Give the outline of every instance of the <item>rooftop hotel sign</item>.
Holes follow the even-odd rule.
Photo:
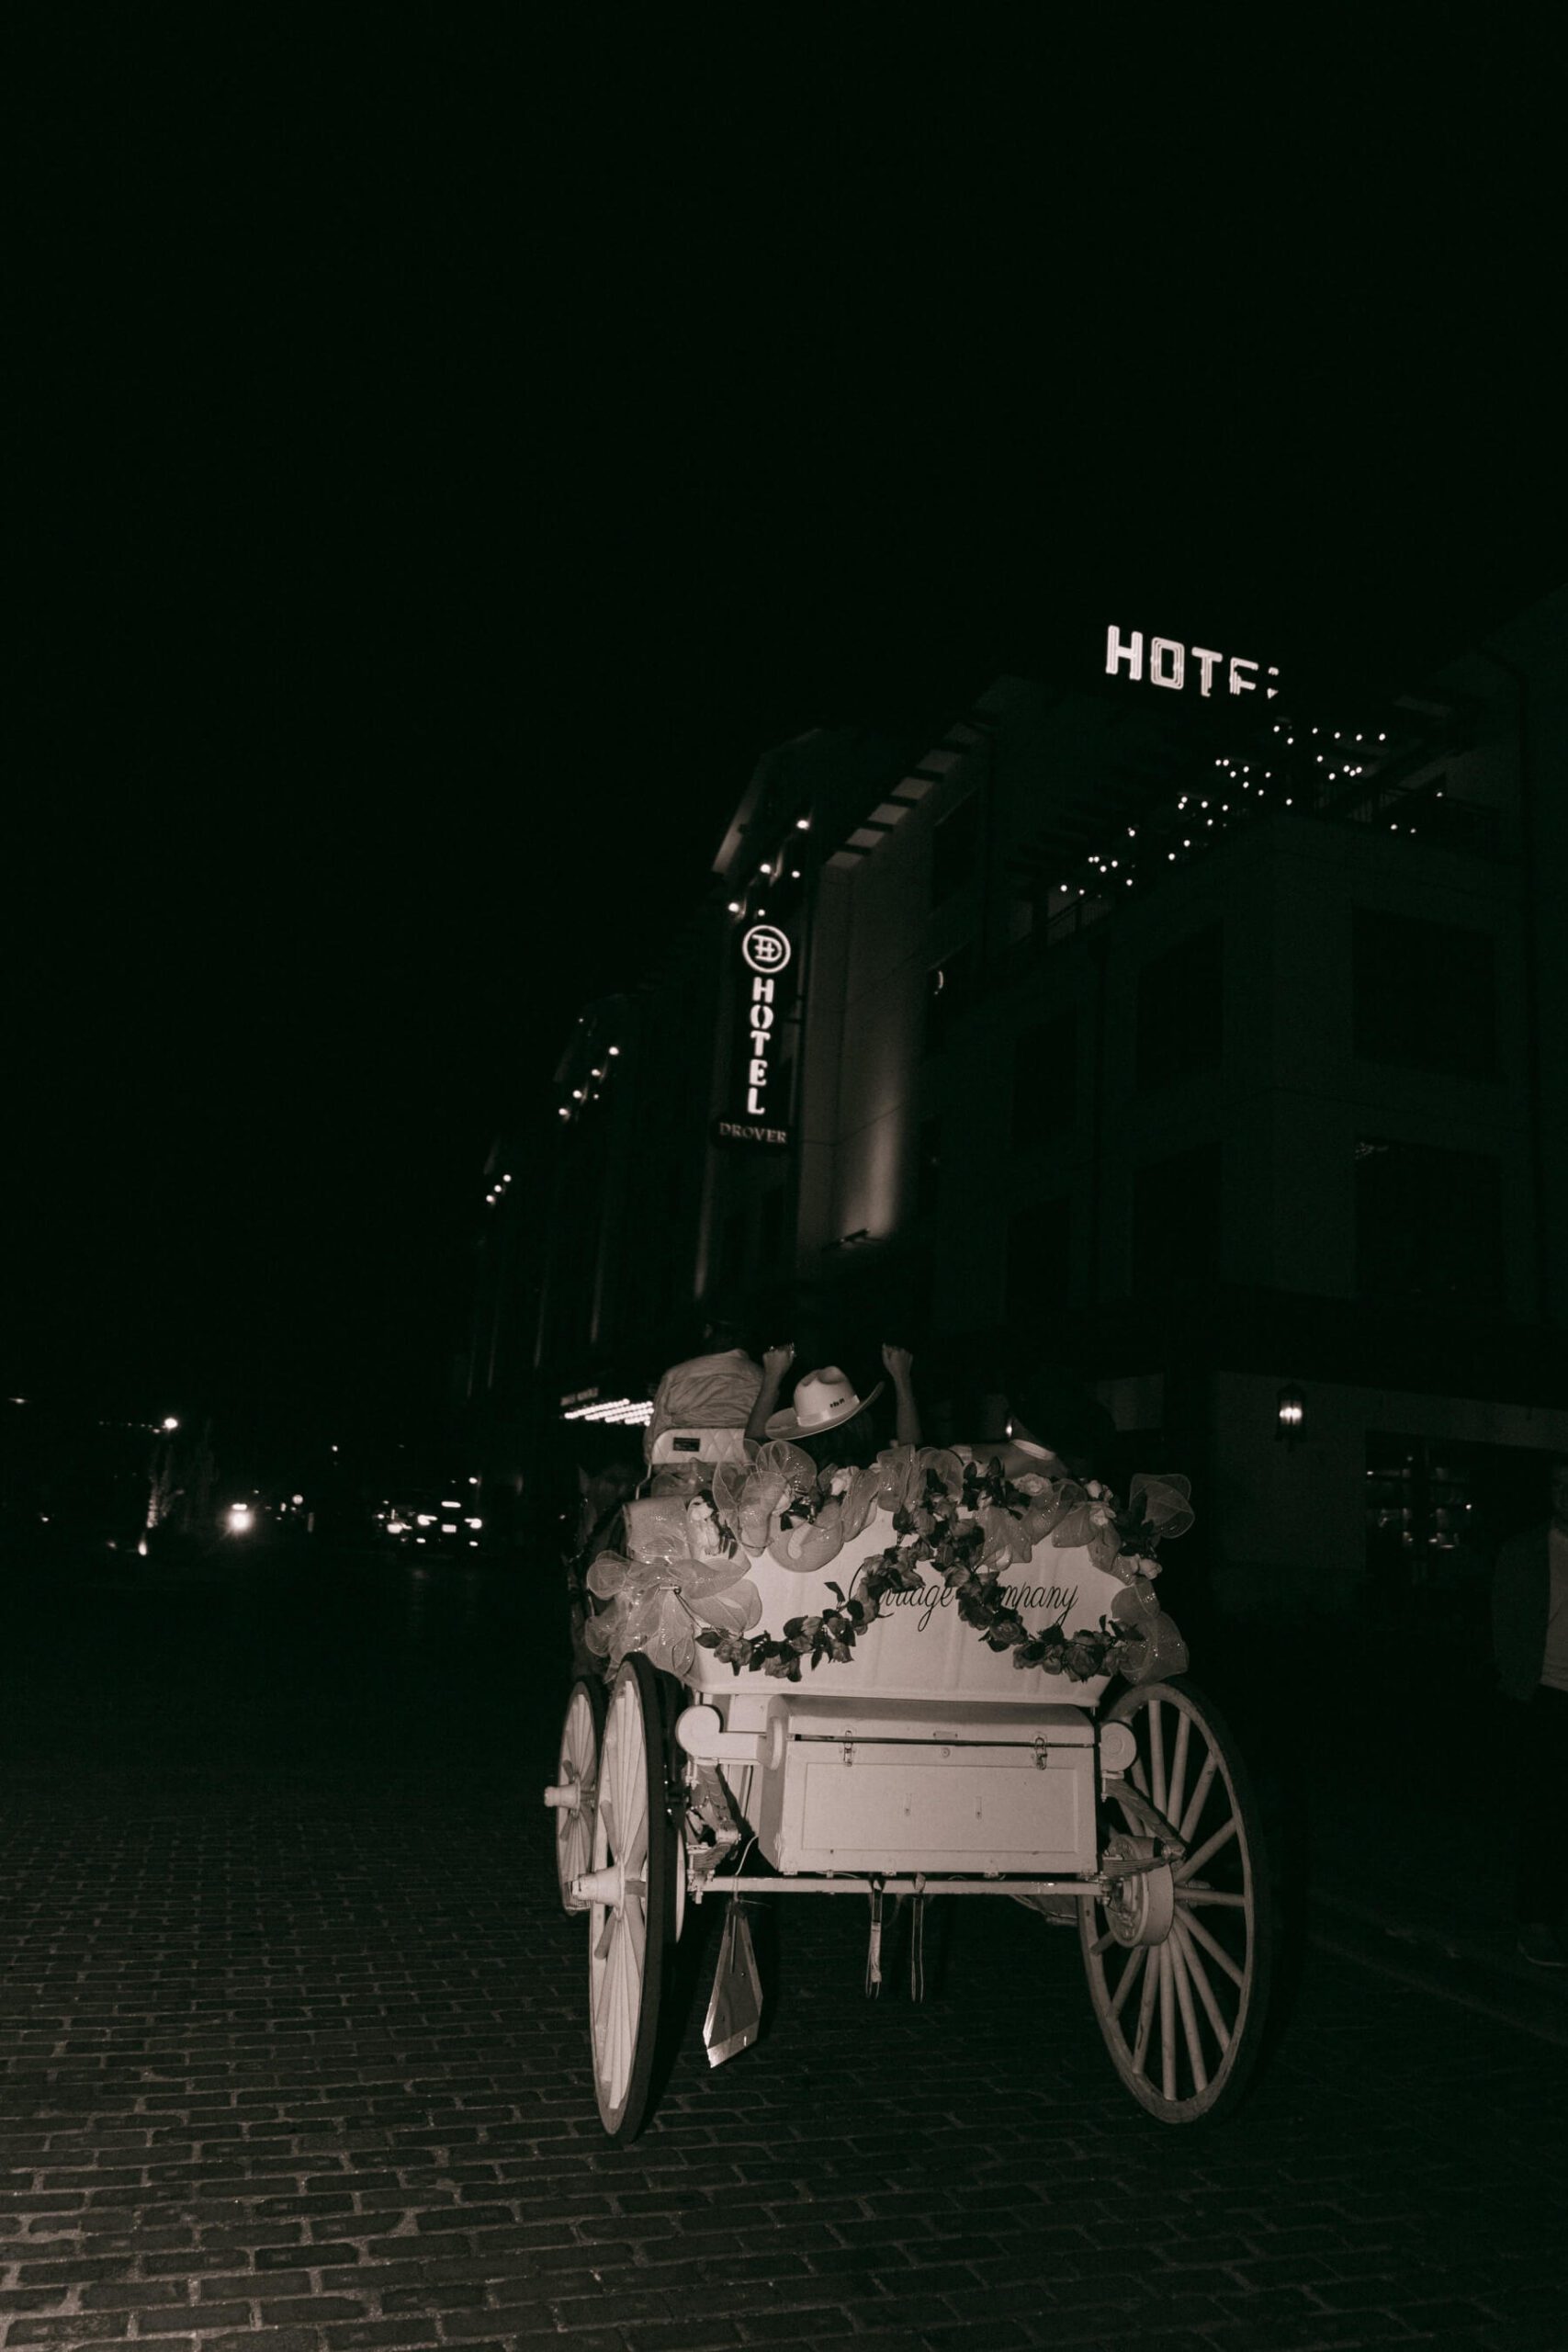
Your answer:
[[[1149,684],[1175,691],[1185,691],[1195,685],[1201,697],[1208,698],[1217,692],[1237,696],[1258,691],[1260,672],[1269,682],[1263,688],[1266,698],[1276,698],[1279,669],[1255,661],[1155,636],[1149,639],[1145,672],[1144,633],[1134,629],[1123,635],[1114,624],[1107,628],[1105,673],[1108,676],[1123,675],[1135,683],[1146,675]]]
[[[714,1124],[716,1142],[745,1143],[777,1148],[788,1147],[787,1075],[778,1068],[778,1035],[788,1004],[786,974],[794,953],[789,935],[776,924],[753,922],[740,934],[740,964],[735,1072],[730,1083],[728,1106]]]

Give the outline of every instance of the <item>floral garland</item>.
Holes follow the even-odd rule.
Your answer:
[[[944,1449],[894,1449],[875,1465],[899,1542],[864,1563],[849,1593],[828,1578],[835,1607],[786,1620],[781,1634],[700,1625],[694,1638],[739,1672],[746,1669],[798,1683],[805,1664],[849,1663],[858,1639],[878,1618],[889,1595],[921,1589],[926,1562],[955,1596],[958,1613],[995,1652],[1011,1651],[1013,1664],[1084,1681],[1118,1671],[1136,1681],[1186,1664],[1179,1634],[1152,1595],[1158,1543],[1192,1524],[1186,1479],[1134,1477],[1125,1506],[1100,1481],[1054,1483],[1032,1473],[1010,1480],[997,1464],[964,1463]],[[1033,1634],[1008,1599],[1002,1570],[1031,1556],[1033,1544],[1047,1534],[1056,1546],[1083,1545],[1099,1566],[1121,1577],[1127,1589],[1096,1628],[1068,1632],[1065,1620]],[[852,1503],[861,1473],[825,1471],[815,1494],[795,1490],[776,1515],[781,1533],[795,1525],[816,1525],[833,1508]],[[704,1498],[722,1527],[728,1515],[711,1489]],[[898,1454],[908,1456],[902,1493],[885,1490],[899,1484]]]
[[[1192,1524],[1186,1479],[1134,1476],[1125,1507],[1101,1482],[1055,1482],[1037,1473],[1007,1477],[997,1464],[966,1463],[948,1449],[892,1446],[866,1466],[818,1469],[798,1447],[773,1441],[745,1464],[721,1464],[705,1489],[684,1484],[626,1506],[627,1552],[601,1554],[585,1578],[588,1591],[609,1607],[588,1619],[584,1641],[612,1667],[632,1650],[684,1679],[700,1644],[729,1666],[798,1682],[806,1661],[845,1663],[890,1596],[923,1589],[929,1567],[954,1597],[959,1615],[997,1652],[1010,1651],[1014,1663],[1083,1681],[1118,1670],[1133,1681],[1179,1669],[1187,1660],[1178,1630],[1153,1596],[1158,1543]],[[1068,1630],[1065,1621],[1032,1634],[1009,1599],[1002,1571],[1027,1561],[1043,1540],[1081,1548],[1124,1586],[1097,1628]],[[762,1553],[794,1573],[820,1575],[879,1508],[890,1512],[897,1543],[863,1562],[849,1591],[824,1577],[835,1605],[786,1620],[780,1635],[756,1630],[762,1595],[747,1571]]]

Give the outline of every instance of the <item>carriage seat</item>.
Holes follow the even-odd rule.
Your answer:
[[[706,1485],[715,1468],[726,1462],[746,1463],[748,1456],[744,1430],[734,1427],[712,1428],[683,1426],[665,1428],[655,1438],[649,1457],[649,1493],[661,1495]]]

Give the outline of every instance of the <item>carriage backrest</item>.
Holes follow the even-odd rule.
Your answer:
[[[670,1427],[658,1432],[649,1453],[649,1466],[681,1465],[698,1463],[714,1467],[725,1462],[743,1462],[747,1459],[745,1431],[739,1428]]]

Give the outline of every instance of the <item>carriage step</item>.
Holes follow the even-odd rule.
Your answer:
[[[714,1984],[704,2029],[710,2067],[724,2063],[754,2042],[761,2024],[761,1991],[746,1903],[732,1897],[726,1915]]]

